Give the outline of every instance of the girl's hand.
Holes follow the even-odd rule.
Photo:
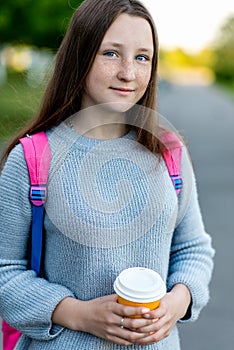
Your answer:
[[[141,307],[125,306],[117,303],[117,295],[112,295],[106,296],[89,301],[81,302],[79,309],[77,311],[77,324],[75,329],[90,333],[100,338],[125,346],[141,342],[144,338],[149,336],[151,334],[146,330],[151,328],[155,321],[154,318],[131,318],[128,316],[139,315],[143,315],[149,313],[149,309]],[[137,329],[141,329],[140,333]],[[123,327],[120,327],[122,323]]]
[[[191,302],[191,297],[190,293],[188,289],[185,285],[181,284],[177,284],[173,289],[162,298],[159,308],[143,315],[144,318],[150,319],[154,320],[154,323],[150,325],[142,327],[137,329],[138,332],[141,332],[146,336],[138,341],[138,344],[143,345],[149,345],[157,342],[167,337],[168,336],[178,320],[184,317],[189,306]],[[147,333],[151,334],[147,337],[146,335]]]
[[[66,297],[56,307],[52,315],[52,322],[72,330],[77,331],[83,331],[112,342],[125,346],[138,343],[150,334],[146,329],[154,324],[155,320],[152,318],[143,318],[144,314],[149,313],[149,309],[142,307],[125,306],[117,303],[117,295],[113,294],[88,301],[84,301],[78,300],[72,297]],[[142,315],[142,318],[129,318],[135,315]]]

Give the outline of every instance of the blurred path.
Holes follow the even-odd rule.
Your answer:
[[[159,111],[165,117],[186,137],[189,143],[189,148],[192,156],[198,184],[200,202],[207,231],[213,236],[213,244],[216,250],[215,268],[211,286],[211,299],[209,304],[203,311],[199,320],[194,323],[181,325],[182,350],[233,350],[234,336],[234,305],[233,301],[234,279],[233,271],[234,267],[234,167],[234,100],[213,87],[185,86],[171,86],[160,89],[159,94]]]
[[[165,117],[185,136],[188,141],[190,151],[193,161],[198,184],[199,196],[202,211],[207,231],[211,234],[216,252],[214,273],[211,285],[211,299],[209,304],[202,312],[200,318],[197,322],[180,326],[182,342],[182,350],[234,350],[234,305],[233,301],[234,279],[233,271],[234,267],[234,99],[214,87],[194,86],[170,86],[159,90],[159,111]]]

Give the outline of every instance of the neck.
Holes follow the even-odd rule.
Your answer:
[[[117,113],[109,114],[111,113],[106,114],[104,113],[100,114],[95,111],[82,110],[76,115],[71,119],[72,124],[74,128],[79,134],[87,137],[92,138],[103,140],[112,139],[121,137],[126,134],[128,130],[128,126],[126,124],[126,118],[125,113]]]

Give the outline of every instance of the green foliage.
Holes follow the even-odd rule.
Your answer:
[[[233,17],[229,17],[221,28],[218,38],[216,39],[214,51],[215,57],[213,68],[216,76],[217,80],[221,82],[232,83],[234,80],[234,15]]]
[[[0,44],[7,43],[18,43],[31,45],[35,45],[39,47],[45,47],[57,49],[62,39],[74,10],[79,6],[82,0],[56,0],[55,2],[50,0],[42,0],[38,1],[32,0],[0,0]]]

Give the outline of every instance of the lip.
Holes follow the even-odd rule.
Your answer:
[[[123,95],[127,95],[133,92],[135,90],[130,88],[116,87],[110,87],[110,89],[118,93],[119,94]]]

